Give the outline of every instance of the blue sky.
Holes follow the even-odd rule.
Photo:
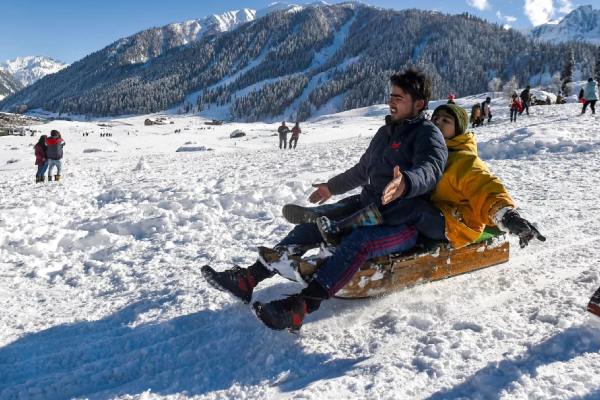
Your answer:
[[[98,50],[118,39],[135,33],[146,28],[203,17],[210,14],[243,8],[262,9],[274,0],[207,0],[203,1],[163,0],[105,0],[101,1],[81,0],[3,0],[0,4],[2,12],[0,27],[0,61],[28,55],[45,55],[64,62],[71,63],[94,51]],[[413,8],[434,9],[451,14],[468,12],[488,20],[520,29],[526,29],[544,22],[563,17],[569,10],[588,3],[600,9],[600,0],[429,0],[416,7],[416,1],[396,0],[364,0],[368,4],[381,7],[398,9]],[[309,1],[288,1],[289,3],[302,4]],[[342,1],[332,0],[328,3],[338,3]]]

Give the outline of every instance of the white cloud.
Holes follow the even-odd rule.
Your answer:
[[[567,14],[571,12],[574,8],[572,2],[572,0],[560,0],[560,4],[559,11],[562,13]]]
[[[496,17],[500,20],[508,22],[514,22],[518,19],[517,18],[513,16],[503,14],[499,11],[496,12]]]
[[[554,6],[552,0],[525,0],[524,13],[535,27],[536,26],[543,24],[551,20],[554,13]]]
[[[467,0],[468,5],[469,5],[482,11],[487,9],[490,8],[490,4],[488,0]]]

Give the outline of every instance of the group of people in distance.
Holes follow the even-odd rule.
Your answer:
[[[36,158],[35,165],[37,165],[36,179],[36,183],[44,182],[46,170],[48,175],[48,181],[52,181],[52,173],[55,166],[57,171],[54,177],[54,181],[59,181],[61,177],[63,152],[63,148],[65,143],[58,130],[52,130],[49,137],[42,135],[34,147],[35,157]]]
[[[319,203],[314,207],[291,206],[284,210],[284,216],[296,226],[272,249],[282,256],[274,264],[262,257],[246,268],[235,266],[220,272],[205,264],[201,271],[209,283],[248,303],[252,300],[253,289],[261,282],[275,274],[280,263],[301,256],[308,246],[331,241],[335,236],[338,243],[299,293],[265,303],[256,302],[252,305],[260,320],[271,329],[299,330],[307,314],[315,312],[323,301],[330,298],[348,283],[363,263],[372,258],[405,251],[415,246],[420,236],[447,242],[455,248],[463,247],[478,239],[487,225],[495,226],[518,237],[522,248],[534,238],[545,240],[538,230],[518,214],[513,200],[503,185],[477,155],[475,135],[468,131],[469,120],[466,110],[455,104],[444,104],[435,109],[430,121],[425,113],[432,90],[431,80],[421,71],[410,69],[390,77],[391,89],[388,104],[390,113],[356,164],[325,182],[313,184],[314,190],[309,197],[310,203]],[[334,204],[325,204],[332,196],[346,193],[358,187],[362,187],[360,194],[344,198]],[[363,219],[366,210],[377,217]]]
[[[282,149],[290,148],[288,149],[296,148],[297,144],[301,131],[299,124],[297,121],[294,126],[290,131],[284,120],[281,125],[278,129],[279,139],[279,148]],[[291,137],[288,144],[287,136],[291,131]]]

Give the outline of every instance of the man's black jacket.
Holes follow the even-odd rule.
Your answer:
[[[443,136],[439,130],[432,122],[428,121],[423,113],[416,118],[399,122],[393,122],[389,116],[386,117],[386,124],[380,128],[371,141],[367,149],[356,165],[344,172],[330,179],[327,183],[330,192],[335,195],[347,192],[359,186],[364,186],[360,196],[362,207],[374,203],[381,207],[381,198],[383,190],[393,178],[393,170],[395,166],[399,166],[407,185],[405,193],[402,197],[402,201],[419,198],[426,199],[428,194],[433,190],[443,173],[448,157],[448,152]]]

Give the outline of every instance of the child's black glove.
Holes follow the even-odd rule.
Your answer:
[[[502,223],[508,230],[510,234],[519,236],[519,242],[521,249],[528,245],[529,241],[535,238],[541,241],[545,241],[546,239],[532,224],[520,216],[516,210],[512,209],[506,212],[502,219]]]

